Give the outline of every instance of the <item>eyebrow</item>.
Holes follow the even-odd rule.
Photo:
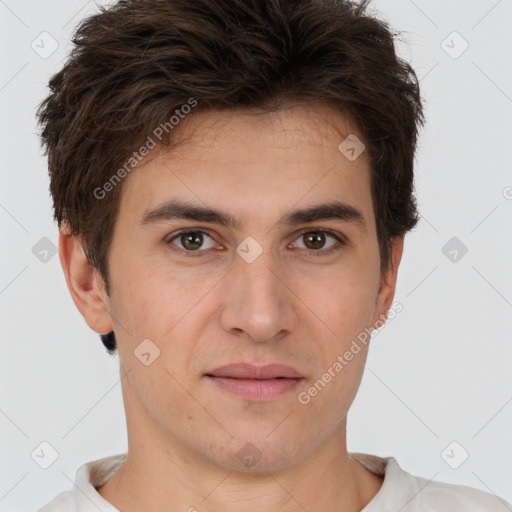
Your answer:
[[[186,202],[175,200],[170,200],[154,208],[146,210],[140,222],[143,226],[176,219],[185,219],[200,222],[206,222],[218,224],[233,229],[241,230],[241,225],[238,219],[226,212],[220,210],[194,205]],[[364,216],[359,209],[339,201],[333,201],[290,211],[279,220],[278,224],[290,226],[324,220],[333,219],[356,224],[366,233],[366,224]]]

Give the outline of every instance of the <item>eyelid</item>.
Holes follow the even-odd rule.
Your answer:
[[[306,233],[311,233],[309,232],[318,233],[324,233],[338,239],[342,242],[346,243],[347,241],[346,237],[342,233],[330,228],[314,227],[312,228],[304,228],[298,232],[295,236],[298,237]]]

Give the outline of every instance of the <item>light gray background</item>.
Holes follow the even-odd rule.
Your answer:
[[[379,0],[372,5],[395,29],[406,31],[399,53],[411,62],[421,79],[428,123],[422,133],[417,159],[416,186],[422,220],[406,241],[396,297],[405,309],[374,338],[361,388],[349,415],[348,450],[394,456],[405,470],[423,477],[480,488],[512,502],[512,351],[510,321],[512,314],[512,77],[510,54],[512,47],[512,0],[453,1]],[[60,67],[68,51],[70,34],[76,22],[95,10],[95,3],[75,0],[18,1],[0,0],[0,23],[2,62],[0,73],[1,139],[2,148],[0,206],[1,239],[0,294],[2,344],[0,376],[0,510],[12,512],[34,510],[71,486],[77,468],[85,462],[125,451],[127,445],[117,358],[106,355],[97,334],[90,330],[72,303],[57,256],[49,253],[45,263],[38,243],[44,236],[57,245],[57,229],[52,220],[46,162],[40,152],[34,119],[35,107],[47,95],[46,82]],[[42,469],[30,456],[43,440],[51,444],[60,456],[48,469]],[[467,246],[469,252],[453,263],[441,249],[454,236]],[[465,449],[470,457],[457,469],[452,469],[441,455],[452,441],[459,443],[449,454],[452,465]],[[30,45],[48,52],[52,43],[44,31],[59,43],[56,51],[43,59]],[[469,48],[458,57],[464,43],[454,31],[467,41]]]

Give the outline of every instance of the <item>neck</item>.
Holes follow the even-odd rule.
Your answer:
[[[359,512],[371,501],[382,485],[383,478],[372,473],[351,457],[346,451],[345,420],[337,432],[313,455],[292,467],[278,470],[258,472],[240,472],[221,467],[186,449],[178,443],[151,436],[152,442],[131,439],[126,462],[114,476],[97,491],[116,508],[125,512],[148,510],[156,512],[182,511],[215,512],[237,512],[242,508],[245,512],[268,511],[293,512],[340,511]]]

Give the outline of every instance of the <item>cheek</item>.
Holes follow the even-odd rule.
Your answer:
[[[346,340],[348,336],[357,335],[358,331],[370,325],[376,301],[376,284],[372,275],[367,269],[363,269],[358,265],[353,265],[332,269],[329,273],[315,274],[297,281],[301,283],[297,288],[297,294],[304,302],[311,314],[322,327],[326,329],[326,333],[336,336],[338,340]]]
[[[164,268],[157,267],[146,261],[125,260],[112,274],[113,290],[111,301],[111,314],[121,323],[130,327],[126,329],[134,340],[147,338],[165,339],[173,327],[194,308],[204,293],[206,284],[204,279],[186,279],[186,272],[170,271]]]
[[[173,382],[171,374],[181,382],[185,382],[189,378],[188,373],[191,358],[196,348],[196,342],[200,337],[204,322],[208,317],[204,312],[205,301],[201,301],[205,294],[204,284],[183,282],[183,277],[179,280],[172,276],[146,272],[145,276],[139,280],[135,277],[120,290],[119,301],[114,301],[116,314],[129,328],[125,330],[121,328],[121,337],[119,341],[119,352],[127,368],[135,371],[143,394],[145,388],[159,389],[169,379]],[[146,368],[137,357],[143,353],[150,353],[146,358],[155,361]]]
[[[330,432],[335,430],[346,415],[358,391],[363,373],[368,349],[367,345],[358,342],[354,344],[348,344],[335,351],[328,357],[328,361],[322,369],[301,393],[299,397],[300,407],[305,407],[304,412],[310,418],[314,418],[314,422],[321,425],[324,430]]]

